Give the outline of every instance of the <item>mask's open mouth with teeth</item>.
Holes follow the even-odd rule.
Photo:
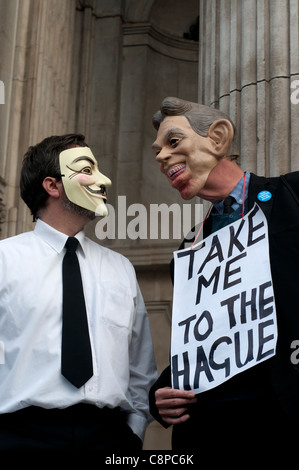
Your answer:
[[[167,176],[172,180],[173,180],[178,176],[185,171],[186,166],[183,164],[178,164],[173,167],[167,172]]]

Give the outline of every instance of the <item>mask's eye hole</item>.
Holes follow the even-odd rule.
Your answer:
[[[79,172],[90,175],[92,174],[92,171],[90,167],[86,167],[84,168]]]

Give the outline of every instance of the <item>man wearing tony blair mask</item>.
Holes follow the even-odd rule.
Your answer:
[[[275,355],[249,368],[214,387],[195,394],[189,386],[185,389],[172,388],[172,372],[170,366],[164,370],[150,392],[150,406],[153,416],[165,427],[173,425],[172,442],[174,450],[187,450],[212,451],[212,456],[221,449],[230,453],[238,444],[255,452],[259,444],[259,451],[269,452],[270,448],[281,449],[282,441],[288,444],[296,434],[296,425],[299,420],[299,387],[298,362],[291,360],[292,346],[299,337],[299,300],[297,292],[299,280],[299,172],[294,172],[280,177],[266,178],[242,170],[237,163],[234,149],[235,127],[228,116],[216,109],[171,97],[163,100],[160,110],[152,117],[157,134],[153,147],[160,169],[174,189],[187,201],[197,195],[212,204],[202,227],[203,243],[209,235],[246,216],[256,203],[264,214],[269,238],[269,260],[272,277],[278,328],[278,336]],[[247,297],[244,306],[247,315],[255,315],[256,307],[252,299]],[[202,377],[208,369],[209,355],[206,363],[198,366]],[[241,313],[237,302],[233,304],[235,317],[240,319]],[[214,366],[219,369],[226,358],[223,354]],[[222,313],[220,309],[209,316],[212,322]],[[189,317],[199,321],[193,311],[181,312]],[[190,246],[190,238],[183,241],[180,249]],[[200,265],[192,265],[192,271],[196,273],[200,271]],[[263,269],[256,258],[256,271]],[[230,208],[226,209],[228,198],[231,202]],[[208,292],[208,281],[203,288]],[[178,373],[183,374],[183,366]],[[170,269],[173,275],[173,262]],[[213,381],[212,374],[207,378]],[[252,337],[252,342],[259,338]]]
[[[52,136],[29,148],[23,160],[20,185],[22,197],[30,209],[36,225],[33,231],[9,238],[0,242],[0,313],[1,337],[4,347],[4,363],[0,367],[0,450],[64,450],[135,451],[141,449],[145,430],[150,420],[147,391],[157,376],[148,317],[132,265],[126,258],[88,239],[83,232],[85,225],[97,215],[107,216],[105,201],[111,181],[99,171],[97,160],[81,135],[68,134],[61,136]]]

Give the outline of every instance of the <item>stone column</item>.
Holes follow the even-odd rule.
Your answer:
[[[0,110],[1,151],[0,168],[0,196],[3,200],[0,207],[0,213],[3,223],[0,237],[4,238],[31,229],[32,225],[29,211],[19,196],[19,180],[22,158],[29,145],[33,145],[50,135],[75,131],[77,125],[76,112],[76,97],[79,78],[76,60],[79,57],[82,13],[76,9],[76,0],[71,0],[46,2],[39,0],[5,1],[0,4],[0,38],[3,43],[3,60],[0,65],[0,78],[5,83],[6,99]]]
[[[299,90],[298,23],[298,0],[200,0],[200,40],[199,63],[199,102],[217,107],[229,114],[236,124],[237,130],[237,147],[241,156],[240,161],[242,168],[256,172],[260,175],[273,176],[290,171],[299,170],[299,159],[297,154],[299,143],[299,94]]]

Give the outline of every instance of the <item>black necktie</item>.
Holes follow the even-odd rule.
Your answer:
[[[76,249],[79,243],[76,238],[69,237],[65,245],[67,250],[64,257],[62,266],[63,280],[63,314],[62,337],[62,351],[61,372],[72,384],[79,388],[93,375],[91,350],[84,296],[80,268],[76,253]]]
[[[223,207],[224,208],[223,211],[224,213],[229,214],[235,211],[234,210],[231,205],[235,202],[235,198],[231,196],[228,196],[225,200],[224,198]]]

